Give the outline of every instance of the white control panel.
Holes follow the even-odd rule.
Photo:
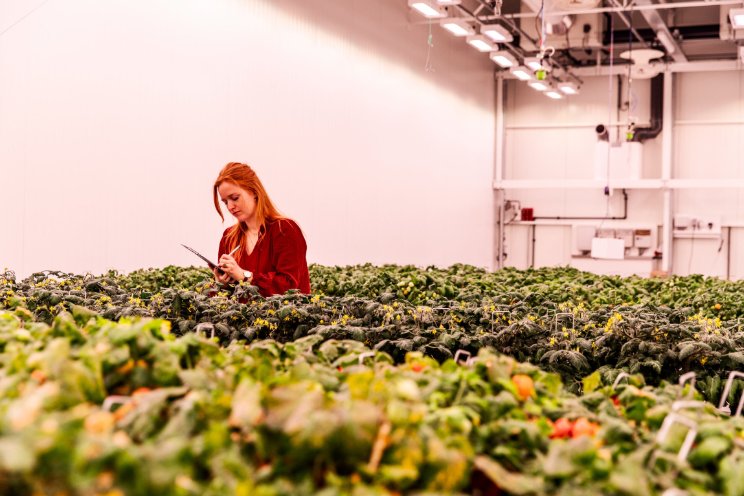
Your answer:
[[[675,214],[673,221],[673,235],[677,238],[721,238],[721,217],[716,215],[703,215],[681,214]]]
[[[623,258],[654,258],[657,242],[657,226],[646,225],[602,223],[604,224],[576,224],[572,226],[573,242],[573,248],[572,253],[574,257],[593,257],[596,253],[596,249],[593,253],[593,245],[597,246],[596,238],[603,239],[610,238],[622,241],[623,251]]]

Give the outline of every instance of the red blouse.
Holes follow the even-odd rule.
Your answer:
[[[245,248],[241,248],[234,256],[240,267],[253,273],[252,284],[258,287],[260,294],[266,297],[278,294],[283,294],[290,289],[298,289],[303,293],[310,294],[309,272],[306,257],[307,245],[299,226],[291,219],[280,219],[272,221],[268,221],[265,226],[261,228],[258,240],[252,252],[248,254]],[[219,257],[228,252],[226,245],[226,236],[230,228],[224,232],[219,245]]]

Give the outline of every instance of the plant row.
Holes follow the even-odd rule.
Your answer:
[[[112,321],[135,316],[169,319],[176,335],[195,331],[218,338],[225,345],[234,340],[249,342],[270,338],[284,344],[308,336],[319,336],[323,339],[354,340],[391,356],[396,363],[402,363],[407,353],[415,351],[443,362],[462,350],[475,354],[483,347],[491,347],[502,353],[560,374],[567,386],[577,393],[583,377],[596,370],[621,369],[631,373],[642,373],[650,384],[676,380],[690,370],[698,374],[698,387],[706,400],[718,403],[727,373],[744,365],[744,335],[738,318],[725,319],[711,315],[724,307],[655,307],[649,304],[593,306],[589,300],[533,302],[534,297],[516,298],[535,277],[534,271],[524,272],[525,286],[513,281],[508,293],[491,293],[477,301],[450,299],[429,300],[427,304],[416,304],[389,291],[372,296],[291,294],[262,299],[251,286],[217,287],[208,279],[196,283],[205,273],[196,269],[167,268],[161,271],[141,271],[128,276],[112,274],[100,277],[45,273],[18,282],[10,276],[0,280],[0,307],[28,310],[34,320],[49,323],[63,310],[83,315],[99,315]],[[572,269],[554,269],[552,286],[568,285]],[[373,281],[380,281],[390,268],[381,268],[378,276],[371,268],[355,268]],[[675,282],[691,295],[699,281],[693,277]],[[451,271],[465,271],[473,279],[478,270],[454,266]],[[339,268],[337,280],[344,280],[349,268]],[[363,276],[357,273],[358,290],[364,292]],[[397,274],[414,274],[413,269],[398,268]],[[315,267],[314,271],[330,275],[331,269]],[[580,274],[584,277],[606,282],[602,277]],[[483,280],[494,279],[497,275],[481,274]],[[737,381],[732,394],[738,394],[741,386]],[[544,269],[542,280],[551,273]],[[431,269],[415,272],[420,276]],[[184,285],[197,283],[187,290]],[[500,280],[510,280],[504,273]],[[631,281],[621,280],[626,287]]]
[[[168,321],[136,318],[112,322],[78,307],[58,313],[50,323],[40,322],[24,307],[0,312],[0,494],[179,494],[335,495],[450,494],[580,495],[585,494],[650,495],[677,488],[690,495],[744,495],[744,420],[727,416],[699,400],[692,389],[664,383],[657,387],[645,386],[639,374],[616,384],[617,371],[594,372],[582,381],[584,393],[577,396],[566,389],[558,376],[483,348],[470,360],[439,362],[420,353],[410,352],[400,362],[355,340],[337,340],[315,333],[284,344],[273,340],[233,341],[225,346],[199,333],[173,334]],[[660,430],[674,409],[694,428],[694,446],[685,457],[678,456],[689,428],[679,424],[660,437]]]

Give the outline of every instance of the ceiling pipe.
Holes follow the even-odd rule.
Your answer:
[[[683,63],[667,63],[659,62],[650,64],[652,68],[657,68],[661,71],[677,73],[705,72],[724,71],[737,71],[741,70],[741,64],[738,60],[728,59],[719,60],[699,61]],[[604,66],[580,67],[572,67],[572,72],[578,76],[589,77],[598,76],[621,75],[627,74],[627,65]]]
[[[652,139],[659,135],[663,128],[664,89],[664,73],[661,73],[651,79],[650,124],[648,127],[637,127],[634,131],[633,142],[643,142],[649,139]]]
[[[553,12],[554,15],[588,14],[622,12],[631,12],[649,10],[658,10],[703,7],[730,5],[741,5],[742,0],[695,0],[691,1],[672,2],[657,4],[638,5],[634,4],[627,6],[577,9],[568,11],[557,12]],[[502,17],[513,19],[538,16],[533,12],[521,12],[523,13],[505,14]]]

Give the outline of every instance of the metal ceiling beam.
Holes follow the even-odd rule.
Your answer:
[[[708,72],[720,71],[743,70],[742,62],[738,60],[714,60],[710,61],[690,62],[683,63],[651,64],[652,67],[659,67],[660,72]],[[623,75],[627,74],[628,66],[624,65],[585,67],[574,67],[570,70],[576,75],[585,77],[615,75]]]
[[[685,63],[689,61],[673,36],[665,22],[661,17],[658,11],[654,10],[641,10],[641,14],[649,25],[655,32],[657,37],[673,60],[678,63]],[[651,0],[636,0],[635,5],[654,5]]]
[[[675,2],[645,5],[632,4],[625,7],[605,7],[578,9],[566,11],[562,11],[550,12],[551,15],[567,15],[582,14],[605,13],[628,12],[651,10],[658,10],[688,8],[699,7],[707,7],[727,5],[740,5],[743,0],[694,0],[690,1]],[[503,17],[513,19],[528,17],[535,17],[538,15],[533,12],[520,12],[522,13],[506,14],[498,17]]]

